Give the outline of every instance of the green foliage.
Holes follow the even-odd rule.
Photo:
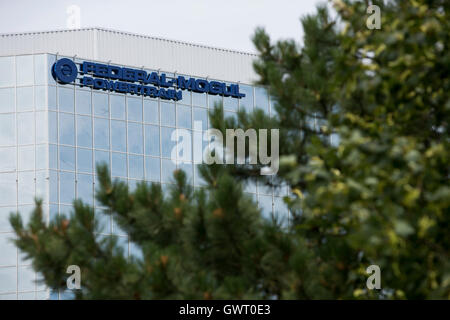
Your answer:
[[[91,208],[76,200],[71,217],[60,216],[46,226],[42,217],[42,204],[38,202],[29,224],[23,227],[20,216],[11,216],[11,222],[17,235],[16,245],[33,261],[34,269],[42,273],[47,285],[56,289],[65,289],[66,267],[74,263],[82,269],[82,290],[76,291],[76,298],[174,299],[244,299],[321,299],[390,298],[399,299],[450,298],[449,220],[450,196],[449,176],[450,64],[450,3],[444,0],[412,1],[379,2],[381,9],[381,30],[366,29],[366,3],[362,1],[334,1],[335,17],[331,18],[326,7],[318,7],[317,13],[301,18],[305,36],[301,46],[291,39],[273,43],[263,29],[257,29],[253,40],[260,56],[253,66],[260,77],[259,84],[269,86],[276,113],[271,118],[259,111],[249,114],[240,111],[237,119],[224,119],[222,107],[218,105],[210,115],[212,126],[224,132],[228,128],[280,128],[280,170],[277,177],[259,176],[259,165],[205,165],[199,169],[207,184],[205,188],[193,190],[182,171],[175,172],[173,184],[165,194],[159,185],[140,184],[133,193],[124,183],[110,180],[107,167],[98,167],[100,185],[96,196],[116,222],[143,251],[143,258],[125,258],[114,237],[99,237],[101,229]],[[292,212],[289,227],[262,218],[256,204],[242,190],[242,185],[249,180],[277,187],[288,185],[293,193],[284,199]],[[372,264],[380,265],[382,290],[367,290],[365,269]]]

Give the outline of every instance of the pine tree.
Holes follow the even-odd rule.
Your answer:
[[[393,298],[397,299],[450,298],[449,220],[450,196],[449,178],[450,62],[450,4],[443,0],[378,2],[381,9],[381,29],[366,29],[367,7],[366,1],[334,1],[334,15],[323,5],[316,12],[301,19],[304,32],[303,45],[289,39],[272,43],[264,29],[257,29],[253,39],[260,57],[253,65],[260,78],[258,83],[269,87],[276,113],[272,118],[258,110],[250,114],[239,112],[237,119],[224,119],[222,106],[217,106],[210,115],[212,126],[224,132],[228,128],[280,129],[280,170],[276,177],[259,175],[260,165],[202,165],[201,174],[207,184],[205,188],[193,190],[182,171],[175,171],[173,185],[164,194],[159,185],[142,183],[131,193],[123,182],[110,180],[107,167],[98,166],[99,186],[96,196],[116,222],[143,251],[143,258],[126,258],[114,237],[100,237],[101,226],[92,209],[76,199],[71,217],[60,216],[46,225],[42,216],[42,205],[39,201],[28,225],[24,226],[19,215],[12,215],[10,220],[17,235],[16,245],[32,260],[34,269],[42,274],[46,284],[53,289],[65,289],[67,265],[80,265],[82,272],[82,290],[75,291],[77,299],[104,298],[139,299],[316,299]],[[284,199],[290,209],[291,223],[287,226],[275,220],[264,219],[253,200],[243,192],[243,183],[256,181],[278,188],[288,184],[292,194]],[[380,265],[382,290],[368,290],[366,268],[370,265]]]

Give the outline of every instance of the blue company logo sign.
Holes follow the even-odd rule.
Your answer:
[[[55,80],[62,84],[68,84],[74,82],[82,86],[92,87],[94,89],[147,96],[164,99],[177,101],[182,99],[182,90],[186,90],[199,93],[205,93],[227,97],[240,98],[245,97],[245,94],[239,92],[239,85],[235,84],[228,85],[224,82],[210,81],[189,77],[179,76],[175,78],[167,77],[165,73],[149,72],[139,69],[134,69],[84,61],[78,64],[67,58],[63,58],[56,61],[52,68],[52,73]]]

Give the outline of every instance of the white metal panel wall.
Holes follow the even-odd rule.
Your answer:
[[[159,69],[169,72],[174,72],[228,81],[250,83],[257,79],[252,66],[252,62],[256,55],[240,52],[157,38],[97,28],[84,29],[0,35],[0,55],[11,55],[33,53],[57,53],[68,56],[76,55],[82,58],[138,67],[144,66],[151,69]]]

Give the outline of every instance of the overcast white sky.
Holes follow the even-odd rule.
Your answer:
[[[251,52],[255,51],[250,39],[257,26],[264,26],[273,39],[286,38],[294,38],[300,41],[302,34],[299,18],[303,15],[314,12],[315,5],[325,0],[223,0],[219,1],[209,0],[60,0],[0,0],[0,33],[53,30],[66,28],[67,15],[66,11],[67,7],[73,4],[78,5],[81,10],[81,27],[101,27],[213,46]]]

